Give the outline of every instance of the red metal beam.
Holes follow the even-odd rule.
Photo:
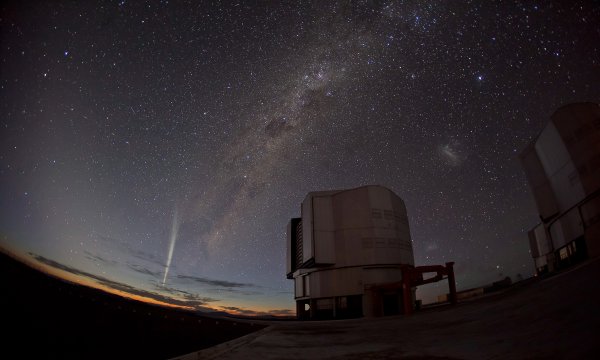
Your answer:
[[[421,273],[436,272],[440,273],[441,272],[445,272],[446,270],[446,268],[442,265],[428,265],[426,266],[422,266],[414,267],[414,270],[419,272]]]
[[[454,262],[447,262],[446,266],[440,265],[432,265],[415,267],[407,266],[402,268],[402,286],[404,302],[404,312],[407,316],[412,313],[412,302],[411,291],[412,287],[435,282],[442,280],[446,274],[449,286],[449,300],[451,304],[457,304],[455,279],[453,267]],[[423,279],[423,274],[436,272],[436,275],[430,278]]]

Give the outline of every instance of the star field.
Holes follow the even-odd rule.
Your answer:
[[[537,212],[517,155],[538,133],[556,108],[570,102],[600,101],[600,7],[595,2],[428,2],[293,2],[253,5],[232,2],[108,1],[94,4],[75,2],[3,3],[1,20],[0,149],[0,234],[4,245],[30,253],[48,264],[61,263],[63,270],[100,276],[110,286],[197,307],[246,313],[263,312],[286,313],[293,305],[293,286],[285,277],[285,224],[297,214],[306,192],[378,184],[389,187],[406,201],[417,265],[455,262],[459,290],[507,277],[529,277],[533,272],[526,232],[537,223]],[[170,263],[168,257],[172,233],[176,233]],[[425,297],[434,295],[436,286],[422,290]]]

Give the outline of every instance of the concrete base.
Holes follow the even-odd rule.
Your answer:
[[[473,359],[493,358],[504,359],[536,358],[543,359],[562,359],[595,358],[600,351],[600,335],[598,331],[600,295],[600,259],[595,259],[543,280],[535,279],[513,286],[502,292],[455,306],[444,306],[420,311],[410,317],[398,316],[349,320],[302,322],[270,322],[271,326],[263,332],[249,335],[247,341],[239,346],[231,346],[231,350],[218,353],[218,359],[394,359],[398,358]],[[196,353],[196,358],[210,358],[208,349],[203,352]],[[219,345],[222,350],[228,345]]]

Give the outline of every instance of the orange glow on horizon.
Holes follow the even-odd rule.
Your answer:
[[[143,296],[130,293],[107,286],[96,282],[92,279],[70,273],[36,261],[38,265],[38,269],[52,276],[80,285],[89,287],[126,298],[150,304],[182,309],[189,310],[194,310],[193,307],[174,304],[169,303]]]
[[[18,254],[14,252],[10,252],[8,255],[15,258],[33,268],[46,274],[75,284],[93,288],[115,295],[129,299],[146,303],[173,308],[188,310],[195,310],[194,307],[169,303],[143,296],[130,293],[107,286],[96,282],[92,279],[70,273],[67,271],[56,268],[38,261],[28,255]]]
[[[172,308],[192,311],[197,310],[195,307],[175,304],[140,295],[134,294],[107,286],[97,282],[95,280],[82,275],[76,275],[65,270],[59,269],[39,261],[27,254],[7,249],[3,249],[6,254],[24,263],[29,266],[50,276],[72,283],[96,289],[125,298],[150,304]],[[203,305],[203,309],[228,313],[232,315],[251,316],[271,315],[272,316],[288,316],[290,315],[276,313],[276,311],[281,311],[290,310],[292,316],[295,312],[291,309],[279,309],[275,310],[271,307],[265,306],[252,306],[247,308],[238,303],[229,303],[229,301],[219,301],[218,306]],[[227,307],[236,307],[243,311],[231,309],[227,309]]]

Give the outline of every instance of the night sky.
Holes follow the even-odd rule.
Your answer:
[[[455,261],[459,290],[505,278],[529,277],[534,272],[526,233],[539,219],[517,154],[539,133],[555,109],[570,102],[600,101],[600,5],[596,2],[470,2],[295,2],[248,4],[232,2],[121,1],[99,2],[56,1],[30,2],[12,1],[1,4],[0,165],[0,242],[48,266],[114,289],[166,302],[235,312],[284,314],[293,308],[293,283],[285,278],[285,226],[290,218],[300,215],[300,204],[307,192],[379,184],[389,187],[406,202],[417,266]],[[446,283],[418,293],[427,298],[445,290]]]

